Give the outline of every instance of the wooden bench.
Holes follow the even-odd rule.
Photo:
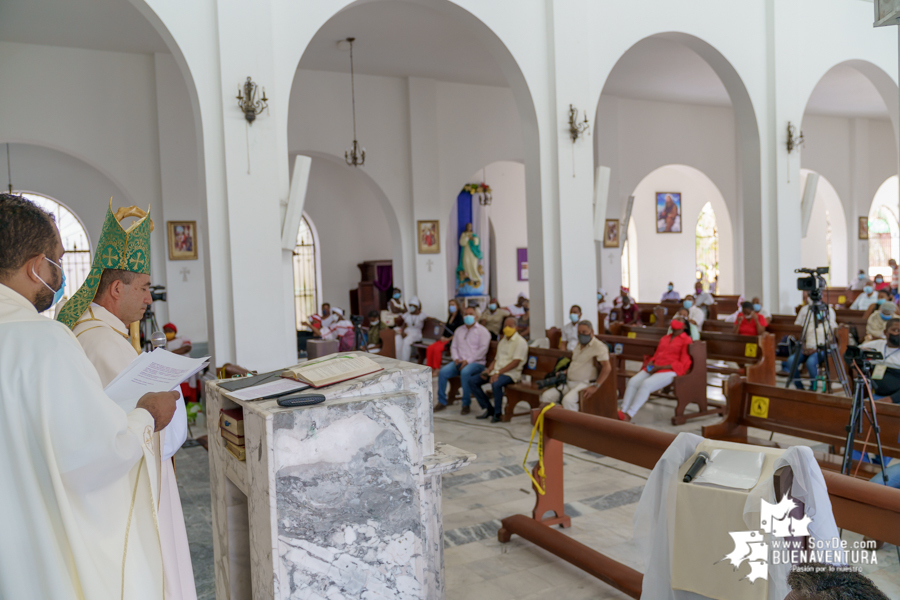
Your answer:
[[[542,493],[535,488],[536,501],[530,516],[519,514],[502,519],[497,539],[502,543],[509,542],[514,533],[581,569],[632,598],[641,598],[643,574],[567,536],[554,526],[570,527],[571,517],[565,514],[563,448],[568,444],[608,457],[651,470],[675,439],[674,434],[639,426],[577,413],[555,407],[545,412],[542,438],[543,456],[543,474],[535,467],[532,474],[542,487]],[[876,539],[900,545],[900,491],[827,471],[823,474],[837,526]],[[793,483],[782,475],[776,479],[777,493],[783,494]],[[532,422],[536,421],[539,411],[532,412]]]
[[[562,350],[530,348],[527,362],[522,374],[531,376],[531,384],[521,383],[511,384],[505,388],[507,403],[502,416],[502,421],[507,422],[514,416],[531,415],[531,410],[539,407],[542,393],[547,389],[538,389],[536,382],[546,378],[561,358],[571,358],[572,352]],[[581,412],[612,418],[617,417],[617,387],[614,362],[611,355],[610,362],[613,370],[599,389],[589,396],[582,393],[579,404]],[[526,402],[530,408],[528,412],[516,413],[515,408],[521,402]]]
[[[703,341],[692,343],[689,347],[692,364],[690,371],[685,375],[676,377],[671,387],[671,393],[661,390],[654,395],[676,400],[675,415],[671,422],[676,425],[684,424],[687,420],[713,414],[724,414],[725,407],[709,407],[707,399],[707,366],[706,345]],[[610,346],[611,360],[616,361],[617,383],[619,395],[623,397],[628,379],[636,373],[629,371],[624,367],[627,360],[643,362],[644,358],[655,353],[658,341],[645,338],[631,338],[620,336],[602,335],[597,337]],[[698,405],[698,411],[693,413],[685,413],[687,406],[692,403]]]
[[[731,376],[726,385],[727,412],[722,422],[703,427],[703,437],[762,445],[773,445],[769,441],[748,437],[747,426],[825,443],[836,449],[843,449],[846,438],[852,400],[845,397],[750,383],[741,377]],[[900,458],[900,406],[882,402],[877,402],[877,417],[881,432],[881,441],[885,456]],[[840,471],[841,459],[834,455],[817,453],[817,458],[823,469]],[[855,449],[862,451],[869,423],[864,420],[863,434],[856,436]],[[880,469],[864,463],[859,472],[868,479]],[[866,449],[870,452],[876,452],[875,438],[873,434]]]
[[[443,322],[438,319],[431,317],[427,317],[423,325],[422,334],[422,341],[412,344],[412,348],[416,351],[417,355],[416,359],[419,364],[424,364],[426,359],[426,354],[428,346],[432,343],[441,339],[444,335],[445,327]]]
[[[854,290],[844,287],[840,288],[836,287],[827,287],[823,292],[823,301],[829,305],[840,305],[849,307],[862,292],[861,290]]]
[[[641,316],[641,322],[645,324],[650,324],[650,318],[653,314],[653,309],[657,306],[663,306],[666,310],[666,315],[667,319],[671,319],[674,314],[683,307],[682,302],[668,301],[652,303],[637,302],[637,306]]]
[[[772,385],[776,384],[776,361],[774,336],[768,333],[758,336],[746,336],[729,333],[702,331],[700,341],[706,342],[707,350],[707,361],[724,361],[738,364],[738,368],[707,364],[707,371],[728,374],[744,375],[752,382]],[[657,342],[667,333],[667,329],[659,327],[623,327],[620,336],[652,339]]]
[[[721,316],[722,315],[726,316],[737,311],[739,307],[738,302],[740,296],[736,295],[712,295],[716,304],[717,315]]]

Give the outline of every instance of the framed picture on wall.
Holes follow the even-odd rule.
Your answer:
[[[417,221],[417,228],[418,250],[418,254],[437,254],[440,252],[439,221],[434,220],[428,221]]]
[[[528,281],[528,252],[527,248],[517,248],[517,281]]]
[[[612,219],[607,219],[605,223],[603,241],[603,248],[619,248],[620,230],[620,224],[618,220]]]
[[[197,249],[197,230],[196,221],[167,221],[168,245],[168,254],[170,260],[195,260],[198,258]]]
[[[858,238],[861,240],[869,240],[869,231],[868,216],[858,217]]]
[[[682,233],[682,200],[680,192],[656,192],[656,209],[657,233]]]

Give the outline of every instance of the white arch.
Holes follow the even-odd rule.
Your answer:
[[[830,286],[847,286],[849,281],[848,228],[842,201],[834,186],[820,173],[808,231],[801,244],[801,262],[804,267],[826,266],[826,255],[828,251],[826,237],[826,214],[831,236],[830,247],[831,261]],[[810,173],[815,172],[808,169],[801,169],[800,189],[805,189],[806,181]]]
[[[890,256],[900,261],[900,215],[898,215],[897,199],[900,192],[900,178],[894,175],[881,184],[869,207],[868,215],[870,222],[879,208],[885,209],[889,216],[887,220],[891,236]],[[865,262],[868,267],[867,271],[872,277],[877,271],[889,277],[890,272],[886,265],[880,265],[870,266],[871,256],[871,244],[870,250]],[[870,231],[870,245],[872,239]]]
[[[635,198],[632,216],[636,237],[640,237],[640,244],[632,254],[636,256],[636,269],[631,270],[632,288],[636,284],[642,295],[638,301],[656,301],[664,290],[661,286],[667,281],[673,281],[677,290],[683,294],[692,289],[695,278],[695,238],[696,222],[703,207],[710,202],[715,213],[720,243],[719,262],[720,268],[719,293],[727,294],[737,290],[758,295],[757,289],[739,290],[734,277],[733,227],[731,217],[721,192],[708,176],[694,167],[683,165],[666,165],[647,174],[633,191]],[[682,192],[682,233],[656,233],[655,194],[660,191]],[[629,240],[633,239],[629,232]]]

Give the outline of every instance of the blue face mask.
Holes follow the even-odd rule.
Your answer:
[[[454,305],[449,305],[448,309],[450,314],[453,314],[457,312],[457,307]]]
[[[59,288],[55,290],[49,285],[32,269],[35,276],[54,294],[50,308],[56,305],[62,298],[64,294],[66,281],[65,271],[64,273],[61,266],[48,258],[44,257],[48,262],[59,268],[62,274],[62,280]]]
[[[671,284],[667,286],[667,290],[669,291],[673,291],[673,284],[672,286]]]
[[[489,310],[494,311],[497,309],[497,304],[493,303],[490,303],[488,306]]]
[[[880,313],[880,316],[882,320],[886,321],[890,321],[893,317],[893,315],[892,314],[886,315],[884,313]]]
[[[683,303],[684,308],[689,309],[693,306],[693,302],[690,300],[684,300]]]
[[[463,317],[464,323],[465,325],[470,326],[474,325],[475,321],[475,316],[473,315],[466,315]]]
[[[758,312],[761,310],[762,306],[762,305],[758,303],[754,303],[753,306],[754,311]]]
[[[885,299],[881,298],[879,298],[876,300],[876,304],[877,306],[881,306],[885,301]]]
[[[858,274],[858,280],[863,280],[865,279],[865,275],[862,273]]]
[[[570,319],[572,323],[577,323],[581,316],[575,313],[570,313]]]
[[[400,299],[401,295],[399,292],[395,292],[393,295],[393,299],[398,300]]]
[[[597,295],[597,299],[598,301],[602,301],[603,300],[603,296],[602,295],[598,293]]]
[[[873,291],[873,287],[871,286],[865,286],[864,288],[864,292],[868,295],[870,295]]]

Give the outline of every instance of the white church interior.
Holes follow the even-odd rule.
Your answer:
[[[10,188],[54,214],[65,248],[66,289],[74,292],[87,279],[108,206],[139,206],[151,213],[151,282],[166,294],[151,304],[155,324],[173,323],[195,357],[210,356],[210,370],[199,380],[188,440],[174,458],[197,598],[427,598],[431,599],[784,598],[790,567],[768,560],[768,579],[746,580],[753,563],[699,565],[703,537],[686,533],[686,493],[712,513],[734,507],[736,492],[680,482],[697,450],[757,446],[773,498],[792,488],[819,531],[834,530],[852,547],[868,548],[841,560],[801,561],[850,565],[889,598],[900,598],[900,475],[881,465],[870,422],[847,445],[845,425],[856,409],[857,368],[841,358],[847,349],[873,342],[890,355],[892,316],[900,316],[900,186],[900,65],[896,22],[872,26],[886,0],[617,1],[607,0],[210,0],[9,0],[0,4],[0,155]],[[331,397],[285,426],[286,409],[236,402],[215,380],[283,369],[325,354],[359,349],[353,335],[401,314],[400,326],[383,330],[378,365],[407,375],[392,393],[413,399],[410,440],[393,443],[418,472],[423,519],[408,525],[419,545],[405,555],[412,574],[352,586],[350,572],[369,573],[362,549],[327,586],[284,548],[294,522],[285,516],[282,453],[312,449],[279,442],[279,433],[331,404],[377,418]],[[487,324],[494,304],[512,315],[514,334],[499,317],[469,413],[464,359],[448,382],[439,372],[462,356],[448,308]],[[884,457],[900,462],[900,409],[889,392],[875,394]],[[248,449],[245,466],[225,450],[219,414],[243,406]],[[562,357],[571,360],[569,379],[548,411],[538,382],[552,375]],[[579,354],[597,346],[590,379],[565,402]],[[651,381],[653,364],[672,375],[631,412],[640,376]],[[527,354],[506,374],[489,369],[519,337]],[[337,308],[363,323],[332,334],[317,325]],[[702,534],[732,549],[725,524],[750,514],[737,509]],[[360,523],[349,520],[340,544],[364,546]],[[658,362],[684,337],[683,370]],[[251,457],[251,411],[263,433],[259,457]],[[797,269],[827,267],[804,293]],[[456,467],[428,467],[431,456],[458,451]],[[834,321],[808,318],[821,302]],[[494,407],[493,383],[511,380]],[[651,493],[672,504],[650,513]],[[823,482],[815,499],[800,481]],[[370,507],[372,523],[389,517]],[[821,328],[827,340],[806,341]]]

